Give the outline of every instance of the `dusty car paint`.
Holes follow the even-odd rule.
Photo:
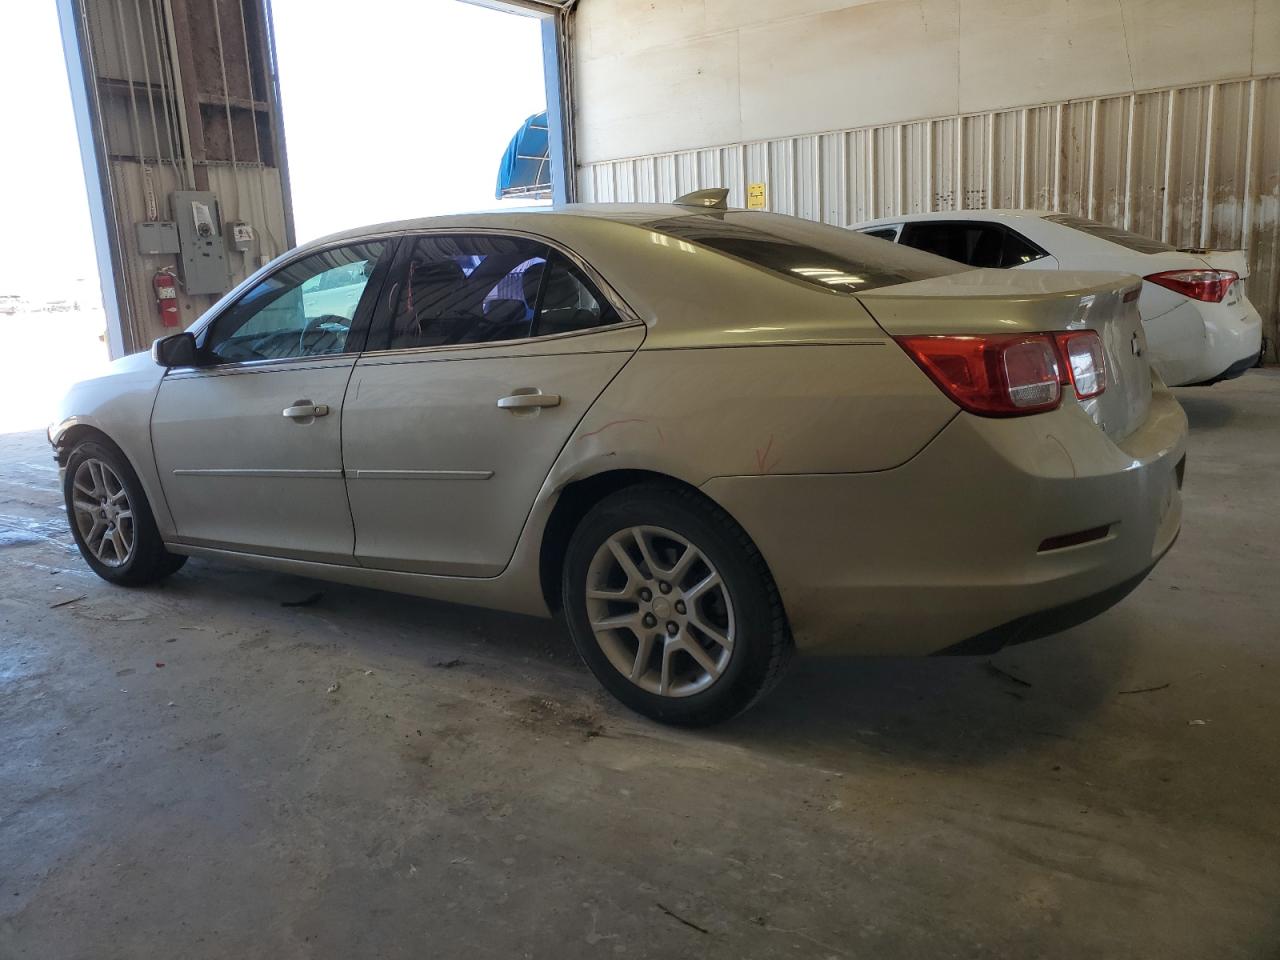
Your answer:
[[[539,340],[265,362],[232,369],[162,370],[145,357],[126,358],[111,377],[79,385],[68,394],[50,438],[63,450],[88,426],[112,438],[136,466],[168,550],[447,600],[539,615],[549,614],[540,558],[549,517],[568,485],[615,470],[643,470],[694,485],[730,512],[759,546],[780,589],[798,641],[857,652],[932,652],[1035,609],[1064,603],[1137,575],[1166,549],[1178,527],[1181,506],[1173,475],[1185,443],[1185,420],[1171,397],[1127,348],[1134,321],[1121,302],[1133,279],[1114,275],[971,271],[851,296],[783,280],[746,262],[650,230],[645,223],[691,212],[670,206],[626,205],[441,218],[375,227],[321,240],[267,267],[220,301],[194,328],[195,332],[280,263],[341,242],[440,231],[503,231],[542,238],[580,259],[623,317],[615,328]],[[1123,384],[1092,407],[1069,398],[1051,414],[1001,422],[960,413],[891,338],[898,333],[1066,329],[1090,324],[1108,328],[1108,349]],[[1039,558],[1040,540],[1098,523],[1114,524],[1114,534],[1096,544]],[[494,402],[508,390],[540,390],[569,398],[559,407],[514,415]],[[281,391],[342,411],[301,425],[280,419]],[[298,389],[271,386],[272,405],[256,394],[279,374],[298,379]],[[219,398],[231,380],[244,385],[231,410]],[[225,499],[236,510],[213,516],[205,505]]]

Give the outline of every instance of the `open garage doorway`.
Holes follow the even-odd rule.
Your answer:
[[[0,32],[0,84],[8,93],[0,101],[0,128],[9,147],[0,153],[0,210],[4,211],[5,230],[0,231],[0,443],[13,431],[42,430],[48,425],[58,398],[71,383],[93,376],[108,360],[105,320],[89,221],[89,212],[56,10],[52,4],[29,4],[6,10],[6,29]]]
[[[365,0],[359,5],[311,0],[271,0],[297,242],[361,224],[547,201],[548,189],[510,199],[497,198],[499,168],[513,137],[530,119],[547,111],[548,93],[544,69],[545,14],[513,7],[511,11],[449,0]]]

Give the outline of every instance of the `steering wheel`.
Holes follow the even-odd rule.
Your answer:
[[[300,356],[339,352],[344,347],[351,324],[350,318],[329,314],[313,318],[308,318],[299,335],[298,352]],[[326,339],[332,341],[327,344]]]

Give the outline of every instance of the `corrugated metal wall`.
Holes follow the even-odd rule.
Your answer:
[[[886,125],[589,164],[579,171],[582,201],[670,201],[684,192],[712,186],[728,186],[732,205],[745,206],[746,184],[763,182],[768,209],[843,226],[905,212],[985,208],[1048,208],[1109,222],[1183,247],[1246,248],[1253,269],[1247,292],[1262,314],[1274,361],[1280,312],[1280,75]]]

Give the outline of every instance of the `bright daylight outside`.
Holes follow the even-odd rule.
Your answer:
[[[297,243],[341,229],[388,220],[508,206],[530,201],[495,200],[495,181],[504,150],[524,120],[546,108],[539,21],[447,0],[275,0],[273,5]],[[0,152],[0,209],[9,228],[0,234],[0,434],[47,427],[53,405],[69,384],[84,379],[108,362],[103,308],[77,136],[56,9],[50,2],[25,4],[7,12],[12,22],[0,34],[0,82],[6,90],[27,92],[0,100],[0,129],[9,143],[40,142],[41,148]]]

